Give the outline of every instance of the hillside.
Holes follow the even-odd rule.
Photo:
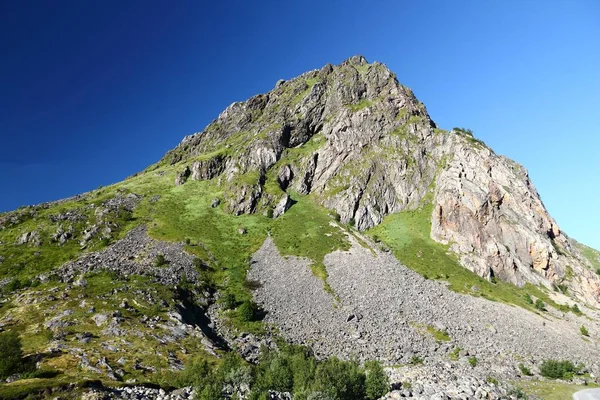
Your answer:
[[[239,354],[234,371],[240,371],[260,361],[254,377],[269,360],[267,348],[287,351],[283,341],[310,347],[319,361],[331,357],[383,362],[397,388],[422,399],[441,392],[451,398],[508,396],[513,380],[528,379],[520,365],[538,374],[544,359],[562,359],[584,364],[580,371],[589,381],[599,374],[600,253],[569,238],[547,212],[523,166],[493,152],[467,129],[440,130],[410,89],[402,85],[385,65],[356,56],[337,66],[329,65],[277,84],[272,91],[229,106],[201,132],[187,137],[155,164],[125,181],[65,200],[26,207],[0,215],[0,283],[2,287],[0,329],[19,334],[29,367],[0,388],[0,397],[45,396],[43,388],[56,387],[62,396],[78,396],[91,385],[94,396],[134,396],[123,391],[108,392],[99,385],[109,386],[154,384],[168,390],[199,383],[188,378],[230,365],[227,354]],[[243,388],[230,381],[223,394],[247,396],[251,382],[265,394],[267,389],[293,392],[296,398],[308,398],[321,390],[306,384],[302,394],[249,380]],[[174,397],[189,398],[189,389],[170,393]],[[147,396],[165,397],[156,390]]]

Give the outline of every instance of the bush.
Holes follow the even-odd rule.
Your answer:
[[[259,308],[252,300],[247,300],[242,303],[238,309],[238,316],[242,321],[247,322],[253,321],[257,319]]]
[[[333,357],[320,363],[317,367],[315,374],[315,379],[314,390],[327,394],[336,399],[355,400],[363,400],[365,392],[365,375],[356,361],[345,362]]]
[[[556,360],[544,360],[540,368],[540,374],[545,377],[552,379],[561,379],[570,380],[574,375],[579,373],[581,367],[576,367],[571,361],[565,360],[560,361]]]
[[[154,266],[158,268],[158,267],[162,267],[168,265],[169,262],[168,262],[163,254],[157,254],[157,255],[154,262]]]
[[[474,368],[475,367],[476,367],[478,363],[478,359],[474,356],[470,357],[469,357],[468,361],[470,366]]]
[[[416,356],[412,356],[410,363],[412,365],[418,365],[423,364],[424,360],[423,358]]]
[[[523,375],[527,376],[531,376],[533,375],[529,368],[523,364],[520,364],[518,365],[519,369]]]
[[[546,311],[546,305],[541,299],[537,299],[534,306],[536,307],[534,308],[540,311]]]
[[[492,384],[496,385],[496,387],[499,383],[498,380],[493,377],[489,376],[486,377],[486,382]]]
[[[24,365],[22,347],[21,341],[18,334],[12,331],[8,331],[0,333],[0,379],[8,377],[11,375],[22,371]]]
[[[524,296],[524,299],[527,304],[531,305],[535,304],[534,303],[530,295],[526,293]]]
[[[231,293],[226,293],[222,298],[222,304],[224,308],[224,309],[229,310],[236,308],[238,304],[235,295]]]
[[[577,304],[574,304],[571,309],[571,311],[577,315],[581,315],[582,313]]]
[[[580,331],[582,335],[587,337],[588,335],[589,337],[589,332],[585,326],[583,324],[580,328]]]
[[[389,379],[382,366],[379,362],[373,360],[365,362],[366,377],[365,384],[365,390],[366,398],[370,400],[378,399],[386,394],[390,387]]]

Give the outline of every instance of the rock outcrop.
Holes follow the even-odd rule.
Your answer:
[[[600,298],[600,280],[587,261],[549,215],[523,167],[493,152],[467,130],[457,129],[450,131],[438,129],[412,91],[398,82],[394,74],[384,65],[377,62],[370,64],[361,56],[355,56],[338,66],[327,65],[288,81],[280,81],[271,92],[255,96],[244,102],[233,103],[202,132],[186,137],[179,146],[168,153],[160,163],[179,164],[197,180],[213,179],[223,188],[225,209],[236,215],[259,212],[278,216],[291,205],[286,193],[311,194],[325,206],[336,211],[343,223],[352,223],[361,231],[381,223],[385,215],[416,208],[426,203],[433,203],[431,238],[450,245],[465,267],[488,279],[497,278],[519,285],[529,282],[550,287],[554,284],[566,285],[580,299],[596,305]]]

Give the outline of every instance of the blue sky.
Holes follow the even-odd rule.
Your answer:
[[[388,65],[402,83],[412,88],[440,128],[469,127],[494,150],[525,165],[544,202],[563,230],[582,242],[600,249],[600,186],[598,180],[600,168],[600,1],[549,0],[465,1],[236,1],[222,2],[160,1],[95,2],[0,1],[0,134],[0,211],[69,196],[120,180],[156,161],[186,135],[203,129],[226,105],[272,89],[276,81],[360,54]]]

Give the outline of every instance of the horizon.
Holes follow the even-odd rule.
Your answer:
[[[600,169],[597,153],[600,141],[593,129],[599,125],[600,75],[595,69],[600,56],[588,50],[595,37],[600,37],[600,4],[592,1],[556,2],[529,1],[518,9],[499,4],[481,5],[466,1],[451,5],[434,1],[401,7],[389,1],[390,15],[378,15],[363,3],[339,10],[330,4],[319,6],[323,13],[316,16],[298,4],[287,5],[274,10],[263,4],[255,7],[238,2],[239,15],[231,15],[219,5],[199,6],[143,7],[133,3],[121,6],[116,14],[111,6],[80,4],[43,5],[33,10],[18,4],[4,5],[3,37],[20,38],[6,45],[7,62],[3,64],[0,127],[3,132],[0,184],[5,194],[0,201],[0,212],[65,198],[116,183],[152,164],[187,135],[202,131],[227,105],[270,90],[279,79],[289,79],[329,63],[336,64],[354,55],[363,55],[369,62],[380,61],[396,74],[400,83],[412,89],[438,127],[449,130],[456,126],[468,128],[498,154],[511,158],[526,168],[548,212],[566,234],[591,247],[600,248],[600,238],[594,228],[600,221],[593,203],[600,193],[587,176]],[[271,23],[286,8],[287,13],[296,12],[298,17],[314,16],[309,30],[297,21],[290,21],[290,29],[272,36]],[[345,30],[345,24],[327,19],[328,14],[358,22],[382,23],[359,32]],[[429,46],[398,40],[415,33]],[[393,26],[395,12],[401,12],[403,25]],[[431,19],[424,30],[418,18],[422,15]],[[271,51],[289,45],[293,51]],[[444,26],[461,18],[463,22]]]

